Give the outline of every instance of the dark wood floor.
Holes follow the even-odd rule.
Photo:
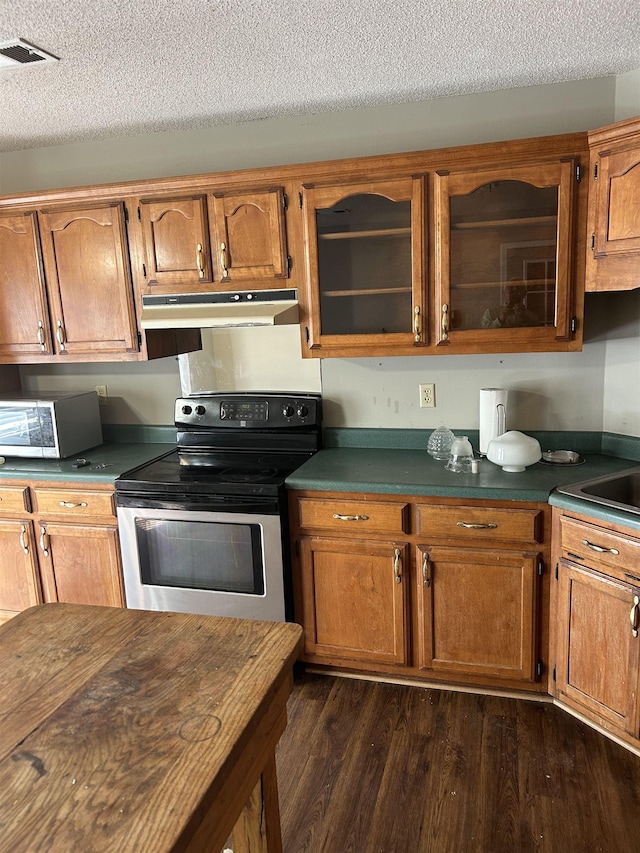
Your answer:
[[[632,853],[640,848],[640,759],[550,704],[384,684],[305,673],[298,674],[288,708],[289,723],[276,752],[284,853],[496,853],[544,851],[551,853]]]

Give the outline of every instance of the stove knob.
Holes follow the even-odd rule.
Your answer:
[[[197,405],[195,409],[195,413],[200,416],[204,415],[206,410],[204,406],[200,405]]]
[[[184,415],[190,415],[192,412],[192,407],[189,405],[184,405],[181,410]]]
[[[298,417],[303,418],[305,418],[309,413],[308,407],[304,405],[301,405],[298,409],[296,413]]]
[[[283,416],[289,418],[293,416],[295,412],[294,408],[290,405],[285,405],[283,408],[282,412]]]

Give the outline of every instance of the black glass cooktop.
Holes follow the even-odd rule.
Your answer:
[[[115,487],[118,492],[162,492],[175,495],[196,493],[209,494],[258,495],[277,494],[282,487],[287,476],[313,455],[310,453],[223,451],[201,453],[180,450],[173,452],[161,458],[125,474],[116,480]]]

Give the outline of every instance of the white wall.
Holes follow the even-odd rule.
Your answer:
[[[615,121],[620,121],[637,116],[640,112],[640,67],[616,78],[615,101]]]
[[[172,423],[172,401],[181,391],[181,377],[185,390],[246,389],[315,390],[321,386],[325,401],[327,425],[411,427],[430,428],[444,421],[457,428],[475,428],[478,420],[478,392],[481,387],[505,385],[513,389],[510,427],[536,429],[604,429],[640,435],[640,415],[618,391],[635,378],[638,335],[634,326],[618,344],[609,346],[604,333],[586,341],[583,353],[468,357],[463,356],[374,359],[302,360],[297,335],[284,330],[239,330],[207,333],[205,350],[200,354],[145,364],[22,367],[24,386],[32,389],[108,386],[111,402],[102,412],[105,423]],[[217,128],[96,141],[0,154],[0,190],[1,194],[58,187],[346,157],[577,131],[603,126],[616,120],[616,109],[630,109],[636,79],[634,73],[625,76],[617,103],[615,77],[430,101]],[[418,382],[436,382],[436,410],[418,409]],[[600,305],[593,317],[607,316]]]

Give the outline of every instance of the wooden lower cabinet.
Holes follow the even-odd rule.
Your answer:
[[[305,638],[304,650],[308,656],[336,662],[341,660],[391,664],[407,664],[407,584],[408,544],[351,539],[346,541],[335,538],[308,537],[301,540],[301,575]]]
[[[640,582],[634,586],[591,570],[561,561],[559,568],[559,664],[556,672],[557,688],[564,701],[608,727],[639,737],[638,696],[640,665],[640,640],[638,636],[638,602],[640,594]]]
[[[93,484],[90,489],[64,485],[36,484],[30,488],[14,485],[0,487],[0,623],[35,604],[54,601],[124,607],[124,598],[118,532],[113,503],[113,491]]]
[[[640,536],[638,532],[613,523],[603,522],[554,509],[554,531],[557,568],[553,598],[553,617],[555,632],[555,693],[557,700],[621,739],[640,749],[640,572],[638,568],[640,556]]]
[[[419,669],[447,673],[453,677],[457,674],[475,674],[498,680],[512,679],[533,682],[536,677],[536,667],[539,554],[491,549],[479,550],[458,547],[418,546],[415,596],[418,615],[417,662]]]
[[[32,522],[28,519],[10,519],[0,518],[0,624],[21,611],[42,601],[41,591],[36,552],[34,546]]]
[[[432,503],[421,497],[299,491],[290,493],[296,618],[305,628],[304,660],[308,663],[406,678],[539,692],[547,690],[548,663],[549,549],[550,508],[542,504],[434,498]]]
[[[124,607],[117,527],[53,522],[39,522],[41,545],[39,560],[45,601]]]

